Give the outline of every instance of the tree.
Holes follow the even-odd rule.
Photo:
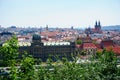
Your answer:
[[[101,74],[99,76],[104,79],[111,80],[116,80],[116,77],[119,76],[120,76],[120,74],[116,74],[120,71],[118,71],[117,62],[117,56],[113,53],[112,49],[111,51],[108,51],[104,49],[101,53],[97,53],[97,56],[99,56],[95,58],[98,58],[98,64],[96,68],[97,71],[98,69],[97,73],[98,72]]]
[[[0,51],[1,63],[0,64],[3,64],[0,66],[11,66],[12,62],[13,62],[17,59],[18,55],[18,42],[16,36],[13,36],[13,37],[4,43],[3,46],[0,47]]]
[[[76,44],[82,44],[82,40],[76,40]]]
[[[27,80],[34,80],[35,77],[34,74],[35,71],[33,70],[35,70],[33,64],[34,66],[34,58],[32,56],[28,56],[24,55],[22,61],[21,59],[21,64],[18,72],[19,74],[19,76],[20,80],[24,80],[22,79]]]
[[[1,62],[0,63],[1,65],[0,66],[8,66],[11,70],[10,69],[10,74],[7,72],[5,72],[9,74],[10,75],[5,76],[4,74],[2,78],[1,76],[1,79],[6,80],[12,80],[10,79],[14,80],[18,79],[17,78],[16,74],[17,76],[17,70],[16,72],[17,68],[15,67],[16,63],[16,60],[18,56],[18,42],[16,36],[13,36],[13,37],[4,43],[3,46],[0,47],[0,58],[1,56],[0,60]]]

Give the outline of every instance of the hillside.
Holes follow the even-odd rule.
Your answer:
[[[114,25],[112,26],[104,26],[103,25],[102,30],[116,30],[120,31],[120,25]]]

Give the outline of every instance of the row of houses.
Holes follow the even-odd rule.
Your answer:
[[[99,44],[97,43],[93,43],[93,39],[92,41],[91,37],[87,36],[88,37],[80,38],[78,39],[82,40],[82,44],[80,45],[76,45],[76,47],[80,52],[81,50],[81,54],[83,50],[86,55],[94,54],[98,51],[100,51],[100,52],[104,49],[109,50],[107,51],[111,50],[116,54],[119,56],[120,56],[120,46],[117,44],[112,40],[102,40]]]

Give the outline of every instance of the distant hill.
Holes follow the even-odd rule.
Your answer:
[[[104,26],[103,25],[102,30],[115,30],[120,31],[120,25],[114,25],[112,26]]]

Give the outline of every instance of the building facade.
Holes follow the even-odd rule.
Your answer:
[[[78,39],[82,40],[82,44],[78,47],[77,47],[81,52],[82,55],[91,55],[96,53],[97,49],[97,48],[93,42],[92,44],[92,39],[91,38],[87,33],[87,36],[82,38],[80,38]]]
[[[31,55],[35,58],[40,59],[43,61],[45,61],[50,57],[55,61],[56,61],[56,57],[60,58],[65,57],[67,57],[69,60],[71,58],[71,54],[74,54],[75,48],[75,42],[47,42],[45,43],[41,42],[41,37],[40,36],[35,34],[34,36],[33,34],[32,43],[28,46],[21,46],[19,47],[20,57],[22,53],[23,55],[25,51],[30,55]]]

